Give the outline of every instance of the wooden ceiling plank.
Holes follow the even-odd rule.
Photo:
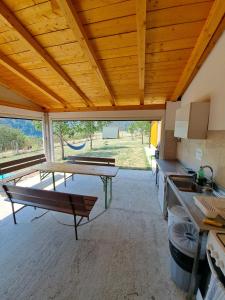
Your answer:
[[[190,56],[192,49],[192,48],[189,49],[184,49],[168,51],[163,52],[159,52],[148,54],[146,54],[146,63],[159,62],[157,63],[163,62],[176,61],[180,61],[186,59],[187,61]]]
[[[188,5],[181,6],[177,6],[160,10],[152,11],[148,12],[147,15],[147,22],[146,26],[149,30],[149,28],[153,28],[167,26],[175,24],[181,24],[185,23],[198,21],[206,19],[213,2],[214,1],[208,1],[206,2],[196,3]]]
[[[184,60],[169,61],[163,62],[154,62],[146,63],[146,71],[164,70],[166,72],[167,69],[181,69],[183,70],[186,64],[186,60],[182,59]]]
[[[161,42],[187,38],[198,37],[204,25],[205,21],[197,21],[195,22],[179,24],[172,25],[154,28],[148,29],[146,31],[146,35],[147,43]]]
[[[61,13],[59,5],[57,0],[51,0],[51,2],[50,2],[53,13],[55,13],[55,14],[60,16],[60,12]]]
[[[189,81],[196,68],[201,57],[207,48],[208,45],[214,34],[217,30],[221,21],[223,20],[225,13],[225,0],[215,0],[209,13],[208,17],[198,38],[196,44],[184,69],[182,74],[172,95],[170,100],[176,100],[184,91],[189,83]]]
[[[204,2],[210,1],[208,0],[150,0],[152,1],[148,1],[147,6],[147,11],[153,11],[158,10],[165,9],[173,7],[182,6],[199,3]]]
[[[95,53],[89,40],[82,24],[77,13],[74,5],[72,0],[59,1],[61,9],[63,10],[69,25],[78,40],[79,43],[84,52],[92,67],[100,81],[105,90],[109,95],[110,97],[110,101],[113,106],[115,105],[115,97],[113,94],[112,90],[108,81],[107,81],[105,76],[98,61]]]
[[[181,49],[194,48],[197,38],[198,37],[194,37],[190,38],[187,38],[174,40],[168,41],[159,42],[151,43],[147,43],[146,48],[146,53],[164,52],[167,51],[177,50]]]
[[[113,69],[119,67],[136,66],[138,67],[138,60],[137,56],[128,56],[126,57],[120,57],[103,60],[102,61],[103,69],[104,69],[108,72]]]
[[[102,7],[109,5],[113,5],[112,4],[121,2],[121,0],[93,0],[83,0],[81,1],[74,1],[76,5],[78,11],[83,11],[90,10]]]
[[[4,55],[4,54],[0,52],[0,63],[15,74],[17,75],[42,92],[54,100],[62,104],[65,108],[68,106],[69,106],[64,99],[60,97],[52,91],[46,86],[36,78],[29,73],[18,65],[8,57]]]
[[[128,0],[124,1],[124,0],[117,3],[109,4],[106,0],[106,5],[101,7],[96,8],[84,11],[79,13],[80,19],[81,20],[83,24],[87,24],[101,22],[107,20],[109,20],[126,16],[134,15],[135,13],[135,2],[132,0]]]
[[[125,47],[136,46],[137,40],[136,36],[136,32],[127,32],[129,33],[124,33],[110,36],[102,37],[103,38],[92,39],[92,45],[97,49],[102,50],[100,51],[111,49],[116,49],[121,47]]]
[[[135,55],[137,54],[137,46],[131,46],[129,47],[124,47],[104,50],[98,50],[95,52],[99,60],[103,60],[112,58],[121,57],[125,57]]]
[[[127,16],[113,19],[95,23],[84,25],[85,30],[87,34],[88,38],[92,39],[95,38],[99,38],[108,36],[112,35],[121,34],[129,32],[133,32],[136,31],[136,18],[135,14],[133,15]]]
[[[151,83],[146,86],[146,91],[151,89],[152,88],[165,88],[169,87],[167,88],[173,88],[173,90],[175,86],[177,82],[177,81],[172,82],[171,80],[171,82],[157,83]]]
[[[144,105],[144,97],[145,77],[145,60],[146,40],[146,0],[136,0],[136,14],[137,32],[137,36],[138,56],[138,67],[139,87],[139,91],[140,105]]]
[[[66,81],[83,100],[87,106],[93,106],[93,103],[91,101],[85,94],[58,64],[56,62],[48,53],[37,41],[31,34],[23,25],[4,3],[1,0],[0,5],[0,13],[5,20],[7,22],[12,26],[19,35],[26,43],[30,49],[34,50],[44,61],[48,63],[51,67],[55,71],[60,75],[62,79]]]

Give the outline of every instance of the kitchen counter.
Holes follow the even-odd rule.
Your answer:
[[[166,195],[166,189],[167,181],[166,181],[168,176],[173,174],[174,175],[186,175],[187,173],[181,163],[180,163],[176,160],[170,160],[156,159],[156,170],[155,179],[156,184],[158,187],[158,197],[157,197],[159,202],[163,217],[166,219],[167,213],[167,205],[165,197]]]
[[[156,159],[156,163],[159,170],[160,170],[165,174],[163,175],[167,176],[171,174],[179,174],[183,175],[188,173],[187,172],[181,163],[177,160],[170,160]]]
[[[188,292],[187,299],[191,300],[192,299],[196,299],[195,295],[198,287],[198,282],[197,278],[199,262],[201,253],[204,249],[205,245],[204,239],[207,235],[210,230],[218,230],[221,232],[225,232],[225,228],[218,227],[202,223],[205,218],[205,216],[200,209],[196,206],[194,201],[193,196],[198,195],[200,193],[188,192],[180,191],[174,183],[171,177],[167,175],[167,194],[166,199],[167,197],[166,203],[168,200],[171,204],[172,197],[176,198],[176,199],[184,208],[193,224],[194,224],[199,233],[197,243],[196,252],[194,256],[194,262],[192,267],[190,287]],[[218,217],[214,220],[221,221],[222,217]]]
[[[193,196],[198,195],[200,195],[198,193],[186,192],[180,191],[175,185],[170,177],[167,177],[167,181],[169,185],[173,191],[179,201],[185,209],[189,217],[196,227],[199,232],[203,231],[218,230],[225,232],[225,228],[218,227],[209,225],[203,223],[205,216],[201,211],[195,204],[193,197]],[[219,221],[224,220],[220,217],[217,217],[215,220]]]

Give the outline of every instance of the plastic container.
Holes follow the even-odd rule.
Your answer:
[[[189,222],[180,223],[172,224],[169,229],[169,244],[171,256],[170,260],[171,260],[170,264],[171,278],[175,283],[178,287],[184,291],[188,291],[190,285],[192,266],[193,268],[194,256],[197,248],[198,234],[197,230],[195,229],[194,225]],[[203,263],[203,261],[200,261],[200,273],[201,271],[201,266]]]
[[[168,209],[168,228],[172,225],[177,223],[184,222],[189,222],[189,218],[185,210],[182,206],[178,205],[176,205],[169,208]]]

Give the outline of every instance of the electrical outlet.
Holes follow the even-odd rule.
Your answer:
[[[202,150],[203,149],[197,148],[195,154],[196,159],[200,161],[202,160],[203,153]]]

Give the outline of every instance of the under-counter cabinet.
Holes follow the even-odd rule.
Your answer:
[[[166,178],[164,174],[161,170],[159,170],[158,175],[158,199],[162,213],[163,213],[163,216],[165,216],[165,196],[166,182]]]
[[[202,139],[206,139],[207,135],[208,124],[210,104],[209,102],[193,102],[178,109],[177,108],[176,114],[175,127],[174,136],[178,138]]]
[[[161,211],[164,218],[166,219],[167,215],[167,204],[166,200],[167,180],[167,176],[171,174],[186,174],[182,165],[176,160],[168,160],[156,159],[156,184],[158,187],[158,196],[157,198],[159,202]]]

